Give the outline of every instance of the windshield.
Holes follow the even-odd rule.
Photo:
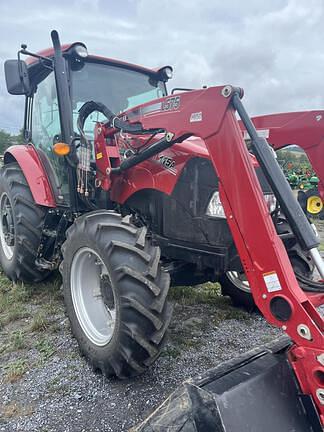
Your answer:
[[[136,71],[101,63],[86,62],[83,67],[78,70],[72,70],[72,83],[71,81],[74,130],[77,132],[76,124],[78,115],[78,111],[84,103],[91,100],[105,104],[112,112],[118,114],[134,106],[165,96],[166,94],[165,84],[161,81],[155,80],[147,74]],[[89,116],[85,125],[85,132],[91,136],[93,132],[95,122],[106,120],[102,114],[96,112]]]

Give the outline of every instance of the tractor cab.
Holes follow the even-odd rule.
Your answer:
[[[89,55],[84,44],[80,43],[61,46],[63,57],[61,74],[65,71],[68,76],[68,98],[60,102],[57,81],[60,77],[54,70],[54,49],[48,49],[36,54],[30,53],[24,44],[20,51],[18,60],[7,60],[5,67],[7,86],[10,94],[26,94],[25,111],[24,134],[26,141],[33,143],[49,176],[57,204],[64,206],[70,205],[70,192],[66,160],[55,153],[53,145],[62,141],[70,145],[73,140],[78,134],[77,121],[80,109],[86,101],[94,100],[102,103],[111,108],[114,113],[119,114],[133,107],[167,95],[166,82],[172,75],[172,68],[168,66],[155,70],[107,58]],[[107,120],[101,112],[94,112],[86,119],[84,130],[89,140],[93,139],[94,126],[96,122]],[[19,58],[21,54],[30,55],[25,62]],[[69,130],[63,138],[62,129]]]

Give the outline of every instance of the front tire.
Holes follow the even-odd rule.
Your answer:
[[[3,166],[0,171],[0,262],[4,272],[8,278],[14,281],[21,280],[21,281],[31,283],[40,281],[46,277],[49,273],[36,267],[35,262],[41,238],[46,212],[43,208],[37,205],[34,200],[28,184],[21,169],[17,163],[10,163]]]
[[[80,216],[67,231],[67,239],[62,248],[63,254],[63,261],[60,269],[62,274],[64,295],[67,313],[70,320],[72,331],[78,342],[81,351],[95,370],[100,370],[104,375],[126,378],[141,374],[158,358],[165,341],[167,328],[171,318],[171,308],[166,300],[169,288],[170,277],[160,266],[160,249],[151,244],[145,227],[137,228],[131,222],[129,216],[123,218],[114,211],[100,210]]]

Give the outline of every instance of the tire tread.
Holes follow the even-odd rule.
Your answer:
[[[67,231],[67,237],[62,247],[63,261],[60,268],[63,278],[63,287],[67,311],[73,332],[79,344],[80,349],[93,367],[107,376],[116,376],[120,378],[128,378],[143,373],[158,357],[165,343],[167,331],[171,319],[172,309],[167,301],[170,279],[169,275],[160,267],[160,251],[158,247],[153,246],[148,236],[146,227],[137,227],[132,224],[132,218],[128,216],[123,217],[114,211],[104,210],[98,210],[79,217]],[[117,288],[121,320],[119,328],[117,348],[103,359],[96,351],[96,346],[91,343],[80,329],[73,307],[69,285],[70,266],[73,258],[73,254],[81,241],[87,241],[103,258]]]

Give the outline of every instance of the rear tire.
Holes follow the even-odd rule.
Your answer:
[[[311,213],[307,211],[307,202],[309,198],[313,197],[317,197],[321,198],[320,194],[317,188],[313,188],[305,192],[306,202],[306,213],[309,219],[323,220],[324,218],[324,211],[323,207],[322,209],[319,213],[315,214]]]
[[[249,311],[253,311],[256,307],[249,285],[244,284],[242,280],[246,279],[244,273],[232,272],[229,271],[221,276],[219,280],[222,288],[222,294],[231,298],[233,305],[245,308]],[[307,259],[307,257],[297,242],[296,237],[288,239],[285,245],[291,264],[295,272],[300,274],[306,278],[310,278],[314,269],[312,262]],[[283,216],[277,226],[277,232],[280,234],[292,232],[286,219]],[[235,277],[235,273],[237,274],[237,278]]]
[[[72,331],[78,342],[81,351],[95,370],[100,370],[104,375],[126,378],[141,374],[157,359],[164,344],[172,310],[166,300],[170,282],[169,274],[162,270],[160,263],[160,251],[158,247],[153,246],[147,236],[145,227],[137,228],[130,221],[129,215],[123,218],[114,211],[100,210],[80,216],[67,231],[67,239],[63,245],[63,261],[60,267],[63,279],[63,286],[66,309],[70,320]],[[76,262],[84,252],[88,253],[90,259],[100,268],[97,277],[93,266],[88,264],[84,256],[78,269]],[[108,325],[112,332],[105,327],[106,316]],[[76,276],[83,271],[85,276]]]
[[[242,283],[239,277],[239,273],[236,281],[234,277],[235,272],[226,272],[220,277],[219,281],[221,285],[222,295],[229,296],[234,306],[242,307],[249,311],[253,311],[256,307],[253,297],[251,292],[246,291],[239,286]]]
[[[240,286],[241,281],[239,279],[235,280],[233,272],[227,272],[221,276],[219,281],[221,285],[222,289],[222,294],[230,297],[234,306],[243,307],[249,311],[253,311],[256,307],[254,300],[249,287],[247,291],[245,287]],[[296,273],[298,273],[307,278],[311,277],[312,271],[305,261],[297,255],[291,255],[289,257],[293,268]]]
[[[26,282],[31,283],[40,281],[49,275],[49,271],[38,269],[35,264],[36,257],[40,243],[46,211],[41,207],[36,205],[27,182],[22,171],[17,163],[10,163],[3,166],[0,171],[0,262],[4,272],[8,278],[14,281],[20,280]]]

